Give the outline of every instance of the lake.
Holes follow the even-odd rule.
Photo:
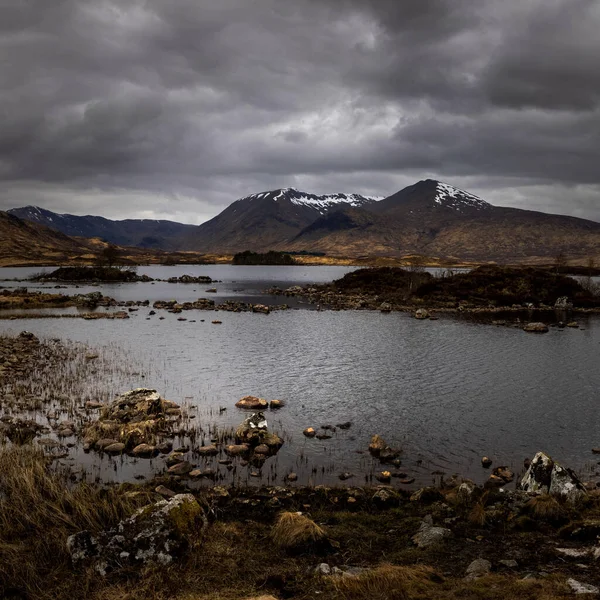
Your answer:
[[[238,425],[247,414],[233,406],[240,397],[249,394],[287,402],[284,408],[266,413],[269,426],[286,440],[279,454],[266,462],[261,481],[250,480],[247,469],[222,470],[223,483],[281,483],[290,469],[299,474],[299,484],[339,484],[338,474],[345,471],[355,474],[346,484],[362,485],[383,468],[366,453],[371,435],[380,433],[391,446],[403,448],[401,469],[417,479],[416,484],[430,483],[442,474],[460,473],[482,483],[489,473],[480,466],[481,455],[491,456],[495,466],[507,465],[520,472],[523,460],[541,449],[580,472],[585,479],[595,479],[596,463],[590,449],[599,445],[600,317],[578,317],[581,329],[553,329],[546,335],[528,334],[517,328],[492,326],[466,317],[443,316],[437,321],[419,321],[404,313],[342,312],[307,310],[278,311],[268,314],[186,311],[187,321],[177,321],[178,315],[163,312],[150,318],[143,307],[126,321],[66,319],[0,321],[0,333],[16,333],[26,329],[43,338],[63,338],[102,349],[103,360],[126,355],[139,375],[112,376],[99,383],[112,395],[137,386],[154,387],[166,398],[196,406],[198,424],[222,428]],[[217,296],[260,302],[264,288],[330,281],[353,269],[342,267],[239,267],[212,265],[193,267],[140,267],[138,272],[163,278],[186,273],[219,279]],[[199,286],[156,282],[90,287],[120,300],[217,298]],[[162,458],[145,461],[90,457],[76,447],[70,454],[105,479],[123,480],[164,469]],[[334,425],[351,420],[350,430],[337,430],[329,440],[306,439],[301,432],[308,426]],[[34,269],[0,269],[0,278],[24,277]],[[65,293],[87,291],[70,287]],[[211,325],[215,317],[223,324]]]

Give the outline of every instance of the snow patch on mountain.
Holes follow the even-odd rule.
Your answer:
[[[270,199],[274,201],[288,200],[293,204],[300,206],[306,206],[314,209],[321,214],[325,213],[334,206],[342,204],[346,204],[353,207],[360,207],[371,204],[383,199],[383,197],[365,196],[357,194],[345,194],[341,193],[325,195],[320,195],[312,194],[300,191],[294,188],[285,188],[251,195],[243,198],[243,200]]]
[[[491,209],[491,205],[480,198],[474,195],[442,182],[437,182],[437,192],[434,200],[436,204],[456,210],[459,212],[465,207],[474,208],[481,210]]]

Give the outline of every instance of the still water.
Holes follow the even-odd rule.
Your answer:
[[[480,466],[481,455],[489,455],[496,465],[508,465],[519,473],[523,459],[542,449],[592,480],[596,462],[590,448],[600,446],[600,318],[580,318],[581,329],[552,330],[546,335],[527,334],[517,328],[497,327],[447,315],[436,321],[418,321],[403,313],[293,310],[263,314],[198,311],[185,312],[186,322],[164,311],[148,319],[149,309],[141,309],[125,321],[57,319],[0,321],[0,333],[28,330],[43,338],[59,337],[122,353],[138,366],[140,375],[103,382],[113,395],[130,387],[156,387],[164,397],[197,406],[198,422],[225,427],[238,425],[247,414],[233,407],[238,398],[248,394],[285,400],[285,408],[267,413],[270,428],[284,437],[285,443],[277,457],[269,459],[262,483],[281,483],[289,470],[299,473],[299,483],[340,483],[336,476],[345,470],[356,476],[345,483],[361,485],[370,474],[383,470],[366,452],[371,434],[380,433],[391,446],[403,448],[401,469],[417,479],[416,484],[432,482],[436,473],[460,473],[481,483],[487,474]],[[337,267],[212,267],[168,267],[170,274],[206,274],[224,282],[217,287],[239,285],[249,298],[269,286],[328,281],[349,270]],[[105,458],[99,467],[104,478],[122,479],[165,468],[163,460],[137,461]],[[123,299],[161,299],[159,283],[95,287],[116,298],[111,289],[123,290]],[[305,439],[301,432],[308,426],[334,425],[348,420],[354,424],[348,431],[337,430],[330,440]],[[172,290],[168,298],[186,299],[183,285],[162,284]],[[236,482],[247,483],[247,472],[236,471]],[[23,277],[22,270],[4,277]],[[158,278],[151,268],[140,270]],[[218,316],[221,326],[209,323]],[[75,449],[77,459],[88,460]]]

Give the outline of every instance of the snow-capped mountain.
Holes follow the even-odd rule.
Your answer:
[[[282,201],[288,201],[295,205],[307,207],[314,209],[320,214],[324,214],[334,207],[342,205],[346,205],[354,207],[364,207],[383,199],[383,197],[365,196],[358,194],[347,194],[341,193],[325,195],[319,195],[308,193],[292,188],[283,188],[281,189],[273,190],[247,196],[238,201],[267,200],[271,200],[275,202]]]
[[[263,251],[271,250],[321,252],[336,256],[395,256],[418,253],[429,256],[452,257],[465,260],[510,262],[528,257],[549,261],[560,252],[572,256],[600,259],[600,224],[572,217],[494,206],[475,195],[450,184],[428,178],[383,199],[354,193],[318,195],[291,188],[278,189],[251,194],[234,202],[212,219],[199,226],[186,225],[165,221],[136,220],[112,221],[101,217],[61,215],[35,207],[27,207],[9,212],[25,219],[51,227],[69,235],[103,238],[121,245],[133,245],[171,250],[192,250],[211,253],[233,253],[246,250]]]

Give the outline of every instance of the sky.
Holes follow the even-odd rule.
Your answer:
[[[0,5],[0,210],[32,204],[60,212],[102,215],[111,218],[163,218],[198,224],[217,214],[237,198],[283,186],[314,193],[350,192],[386,196],[425,178],[436,178],[476,194],[493,204],[566,214],[600,221],[600,2],[593,0],[85,0],[1,0]]]

